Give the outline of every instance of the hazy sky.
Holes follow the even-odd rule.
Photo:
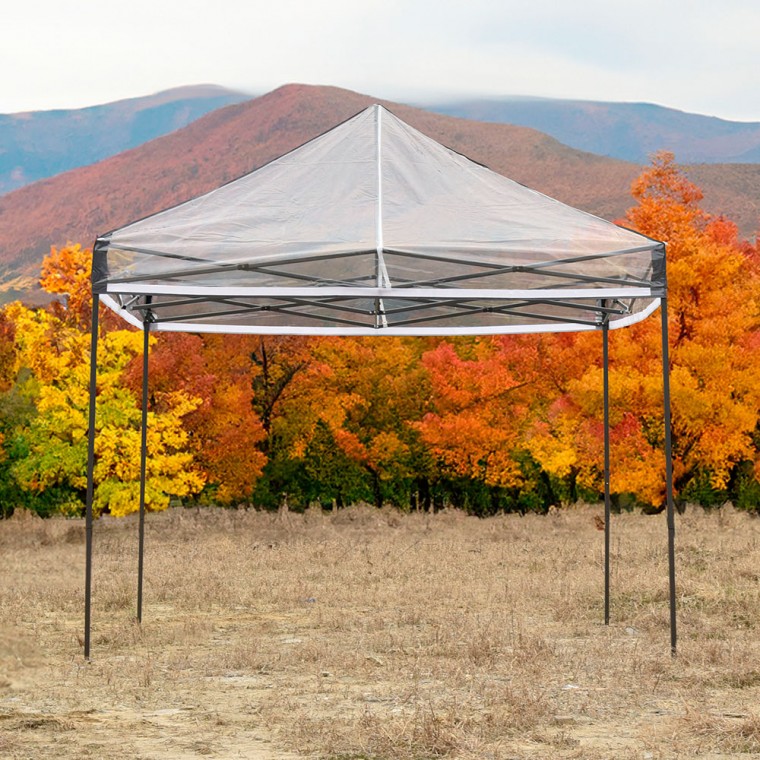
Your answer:
[[[0,21],[0,113],[86,106],[146,94],[184,84],[213,83],[260,94],[289,82],[337,85],[389,99],[421,101],[458,95],[485,96],[526,95],[618,101],[645,101],[724,118],[760,121],[760,0],[426,0],[128,0],[11,0]]]

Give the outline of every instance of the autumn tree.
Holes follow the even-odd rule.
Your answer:
[[[274,503],[287,493],[291,503],[323,502],[341,504],[361,500],[406,504],[424,476],[424,466],[416,459],[422,452],[417,435],[408,422],[419,417],[419,408],[426,398],[419,363],[418,342],[412,339],[294,338],[262,341],[254,356],[261,371],[254,383],[263,422],[268,431],[269,460],[257,497],[264,503]]]
[[[16,356],[15,325],[4,308],[0,313],[0,518],[10,516],[17,505],[23,504],[25,499],[11,473],[13,461],[13,452],[8,450],[13,437],[12,432],[21,421],[29,419],[33,411],[33,405],[16,388]]]
[[[91,251],[78,244],[69,244],[61,248],[53,246],[43,261],[40,276],[40,286],[48,293],[62,297],[63,301],[54,301],[51,305],[51,310],[61,320],[85,328],[90,324],[92,299],[90,278],[91,268]]]
[[[309,410],[313,402],[308,397],[309,382],[304,382],[310,375],[321,372],[323,368],[313,360],[312,349],[319,339],[300,336],[256,336],[249,355],[254,367],[252,378],[253,390],[253,407],[261,421],[263,432],[259,447],[266,458],[266,463],[253,495],[255,502],[268,508],[277,507],[285,494],[299,494],[303,489],[302,428],[310,423],[303,410]]]
[[[7,315],[16,325],[16,370],[25,394],[34,399],[36,414],[14,431],[15,445],[26,452],[14,465],[13,474],[21,486],[35,493],[55,492],[58,510],[66,512],[81,512],[86,481],[87,436],[89,397],[89,334],[63,322],[51,312],[43,309],[31,310],[17,303],[7,307]],[[112,331],[102,336],[99,363],[94,510],[120,515],[136,510],[139,506],[140,410],[135,398],[122,382],[122,371],[141,348],[142,336],[133,330]],[[193,465],[192,456],[187,450],[187,433],[182,427],[182,418],[197,406],[198,401],[181,390],[164,398],[164,412],[149,416],[146,504],[149,509],[165,509],[171,496],[184,496],[198,492],[203,484],[203,478]]]
[[[423,356],[423,364],[429,375],[432,393],[428,412],[416,426],[438,465],[448,498],[481,514],[504,509],[544,509],[549,495],[541,492],[540,475],[523,444],[523,432],[537,398],[536,373],[538,343],[534,338],[501,336],[444,341]]]
[[[254,406],[259,414],[266,437],[263,443],[264,453],[275,457],[283,439],[285,448],[289,447],[292,434],[284,428],[283,423],[287,417],[282,411],[282,406],[292,401],[292,397],[298,397],[301,393],[298,382],[307,372],[320,371],[313,363],[312,347],[319,343],[317,339],[299,336],[257,336],[251,346],[250,357],[256,368],[253,378],[254,398]]]
[[[242,335],[194,335],[183,333],[156,333],[149,360],[149,382],[150,406],[157,412],[165,411],[165,401],[175,391],[181,391],[198,400],[198,405],[183,418],[183,427],[188,433],[188,448],[206,481],[204,500],[223,505],[250,501],[254,486],[266,462],[266,456],[259,448],[266,434],[254,406],[253,379],[258,371],[250,355],[259,338]],[[125,372],[126,384],[137,394],[141,393],[142,375],[142,357],[135,357]]]
[[[244,336],[201,336],[158,332],[151,336],[149,374],[151,420],[160,424],[161,415],[171,415],[178,393],[195,400],[191,408],[186,409],[181,420],[186,452],[192,456],[197,472],[206,484],[206,498],[222,504],[249,500],[255,483],[267,458],[258,448],[264,434],[254,406],[252,379],[258,372],[251,358],[255,338]],[[70,244],[62,248],[53,248],[43,263],[41,285],[49,292],[61,295],[62,299],[51,304],[51,312],[64,324],[84,330],[89,326],[91,303],[90,269],[92,253],[78,245]],[[140,351],[133,353],[123,368],[125,386],[135,399],[140,399],[142,390],[142,357]],[[107,309],[102,309],[101,320],[104,336],[125,327],[122,321]]]
[[[86,331],[90,329],[92,302],[91,277],[92,251],[77,244],[69,243],[62,247],[52,246],[50,252],[44,259],[41,266],[40,285],[44,291],[57,297],[48,304],[47,309],[64,324]],[[100,325],[103,330],[124,329],[123,319],[101,304],[100,311]]]
[[[315,423],[323,426],[342,455],[364,472],[369,492],[366,497],[379,506],[386,501],[408,506],[413,493],[426,499],[428,469],[425,452],[413,423],[421,419],[429,399],[430,389],[420,358],[422,344],[419,340],[386,337],[382,338],[336,338],[321,340],[314,352],[315,359],[324,369],[312,375],[312,393],[317,403],[311,429],[305,429],[304,444],[313,436]]]
[[[760,277],[747,245],[738,239],[736,227],[724,219],[713,219],[700,208],[701,191],[682,174],[669,154],[657,154],[652,165],[634,182],[633,195],[639,203],[628,212],[627,223],[638,231],[667,243],[671,380],[676,485],[684,498],[725,498],[738,465],[757,457],[754,439],[760,406],[760,376],[757,372]],[[642,500],[659,506],[664,499],[664,473],[660,321],[651,318],[610,335],[611,440],[613,460],[612,491],[635,494]],[[601,489],[602,370],[598,358],[567,383],[565,389],[548,408],[546,416],[535,423],[528,441],[532,453],[549,472],[566,475],[575,466],[585,487]]]
[[[13,327],[12,363],[4,364],[4,374],[13,378],[7,396],[25,400],[26,414],[18,415],[5,433],[5,451],[10,464],[8,470],[24,494],[32,495],[35,509],[80,512],[86,485],[87,431],[89,391],[90,252],[76,244],[53,250],[43,263],[41,283],[52,294],[67,296],[45,308],[31,309],[15,302],[4,309],[4,320]],[[101,323],[98,383],[94,511],[124,514],[139,508],[140,408],[137,398],[124,383],[123,371],[142,350],[142,335],[133,329],[109,329],[108,319]],[[146,503],[149,509],[164,509],[172,496],[187,496],[199,492],[205,479],[194,465],[183,420],[201,401],[180,389],[163,395],[160,410],[149,415]]]

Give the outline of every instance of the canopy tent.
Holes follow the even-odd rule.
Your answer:
[[[89,656],[92,520],[98,304],[100,300],[145,333],[138,620],[141,614],[148,334],[154,330],[321,335],[460,335],[599,330],[603,333],[605,400],[605,622],[609,620],[609,516],[608,331],[638,322],[662,305],[666,438],[666,464],[671,600],[671,646],[675,652],[674,536],[667,357],[666,265],[664,244],[568,206],[495,173],[413,129],[377,104],[324,134],[251,173],[210,192],[99,237],[93,249],[93,325],[88,476],[85,656]]]

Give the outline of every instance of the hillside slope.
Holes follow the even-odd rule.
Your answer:
[[[212,110],[247,99],[251,96],[212,85],[199,85],[172,89],[145,97],[129,99],[82,109],[41,111],[0,115],[0,195],[35,181],[81,166],[91,164],[183,127]]]

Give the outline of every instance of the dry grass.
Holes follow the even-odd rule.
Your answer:
[[[81,660],[83,523],[18,516],[0,524],[3,577],[0,611],[0,758],[264,758],[313,757],[328,760],[386,760],[550,758],[624,758],[760,757],[760,521],[727,508],[707,514],[695,509],[678,518],[679,657],[672,661],[669,651],[665,517],[622,515],[613,519],[612,626],[603,626],[602,537],[594,523],[598,508],[578,508],[543,517],[513,515],[480,520],[455,513],[408,515],[366,507],[330,514],[176,510],[148,517],[144,624],[135,624],[136,520],[102,520],[96,525],[92,663]]]

